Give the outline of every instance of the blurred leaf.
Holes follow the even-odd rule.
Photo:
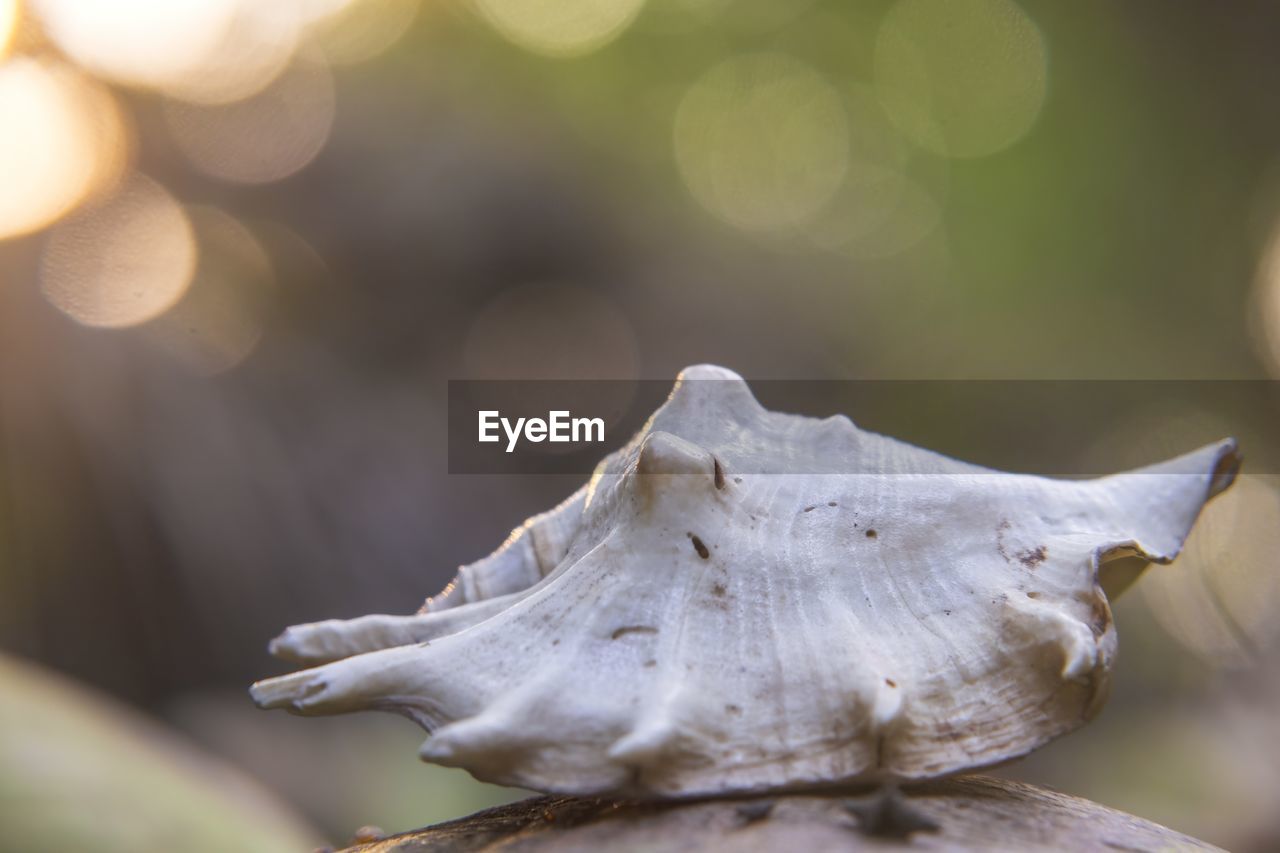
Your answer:
[[[160,726],[102,696],[34,666],[0,656],[0,819],[6,849],[29,851],[93,850],[99,853],[161,851],[270,853],[305,850],[316,846],[316,835],[252,780],[203,753]]]

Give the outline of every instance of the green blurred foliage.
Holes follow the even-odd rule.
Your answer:
[[[315,847],[316,835],[261,786],[148,719],[84,688],[11,658],[0,658],[0,823],[4,827],[0,847],[20,852],[90,850],[117,853],[152,851],[248,851],[252,853],[282,853]]]

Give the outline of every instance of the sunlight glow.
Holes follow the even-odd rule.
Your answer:
[[[16,32],[22,15],[21,8],[18,0],[0,0],[0,60],[3,60],[16,36]]]
[[[251,0],[230,1],[231,10],[218,39],[197,64],[163,82],[162,89],[171,96],[202,104],[227,104],[250,97],[264,90],[287,68],[299,45],[301,32],[305,20],[295,2],[255,2]]]
[[[417,0],[270,0],[57,0],[31,0],[50,38],[75,62],[95,74],[121,84],[156,89],[172,97],[203,104],[223,104],[245,99],[265,89],[284,71],[312,32],[361,21],[369,39],[386,41],[388,28],[399,34],[407,24],[405,6],[411,14]],[[359,27],[351,38],[358,43]]]
[[[238,4],[232,0],[32,0],[32,7],[39,15],[49,35],[69,57],[90,71],[120,82],[138,85],[158,85],[196,69],[218,44]]]
[[[106,91],[64,67],[27,57],[14,57],[0,66],[0,159],[0,239],[21,235],[46,227],[116,178],[124,162],[126,141],[117,105]]]

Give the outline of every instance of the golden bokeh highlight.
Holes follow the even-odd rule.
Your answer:
[[[273,267],[267,253],[253,233],[236,219],[214,207],[194,206],[187,209],[199,249],[199,258],[194,278],[182,297],[174,306],[146,326],[147,336],[168,352],[170,356],[198,374],[211,375],[226,371],[241,363],[252,353],[262,336],[266,317],[275,292]]]
[[[0,239],[24,235],[48,226],[94,194],[116,180],[127,157],[127,138],[117,104],[106,90],[63,66],[48,61],[18,56],[0,65],[0,150]]]
[[[336,106],[333,77],[327,66],[312,58],[297,61],[261,92],[246,100],[224,105],[204,105],[170,100],[164,106],[165,121],[178,148],[191,164],[208,175],[234,183],[259,184],[280,180],[301,170],[316,157],[326,142],[334,124]]]
[[[251,0],[227,0],[231,10],[217,40],[198,63],[165,81],[162,88],[171,97],[202,104],[225,104],[243,100],[261,92],[282,74],[296,54],[307,19],[297,2],[255,2]]]
[[[1203,511],[1176,563],[1169,567],[1152,567],[1139,585],[1152,614],[1172,638],[1206,662],[1216,666],[1244,666],[1256,663],[1260,652],[1275,644],[1280,626],[1273,617],[1280,607],[1280,572],[1276,572],[1276,555],[1280,553],[1280,498],[1275,477],[1241,475],[1232,488],[1213,500]]]
[[[707,211],[733,225],[749,231],[781,231],[802,227],[815,217],[841,185],[849,166],[849,130],[841,97],[823,76],[809,66],[782,54],[763,53],[735,57],[711,69],[688,90],[676,110],[673,139],[675,157],[681,176],[692,195]]]
[[[1272,376],[1280,377],[1280,223],[1277,224],[1261,255],[1254,284],[1250,321],[1255,349]]]
[[[46,243],[40,269],[40,288],[49,302],[74,320],[86,326],[113,328],[133,326],[156,317],[176,303],[187,289],[196,268],[197,250],[192,227],[182,207],[158,183],[137,174],[101,203],[85,208],[53,230]]]
[[[22,14],[20,3],[16,0],[0,0],[0,60],[4,59],[16,38],[16,34]]]
[[[580,56],[597,50],[618,37],[635,19],[643,7],[645,0],[472,0],[473,6],[496,31],[513,44],[535,53],[555,57]]]
[[[125,84],[160,87],[195,73],[218,46],[241,4],[237,0],[42,0],[30,0],[32,9],[37,14],[50,38],[75,62],[95,74]]]
[[[888,113],[899,129],[917,144],[939,155],[962,158],[990,155],[1015,143],[1032,128],[1046,97],[1048,81],[1047,50],[1038,27],[1013,0],[898,0],[883,20],[876,40],[874,62],[876,87]]]
[[[154,89],[171,97],[202,104],[226,104],[246,99],[264,90],[288,67],[304,43],[323,35],[336,41],[335,55],[372,57],[403,32],[416,10],[416,0],[127,0],[31,0],[50,38],[68,57],[92,73],[121,84]]]
[[[371,60],[391,48],[410,28],[419,12],[420,0],[363,0],[347,5],[318,22],[314,28],[313,38],[329,63],[336,65],[351,65]]]

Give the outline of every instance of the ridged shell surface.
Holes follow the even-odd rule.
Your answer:
[[[1020,756],[1088,720],[1104,702],[1117,640],[1104,587],[1109,570],[1173,560],[1205,501],[1229,485],[1239,462],[1230,439],[1147,469],[1093,480],[1065,481],[982,469],[858,429],[844,416],[821,420],[766,411],[732,372],[704,365],[683,371],[670,398],[628,446],[603,460],[589,483],[558,508],[524,523],[495,554],[467,567],[417,614],[323,622],[289,628],[271,647],[281,657],[317,667],[253,685],[257,703],[312,715],[376,708],[408,715],[431,733],[420,752],[427,761],[466,768],[481,779],[550,792],[685,796],[939,776]]]

